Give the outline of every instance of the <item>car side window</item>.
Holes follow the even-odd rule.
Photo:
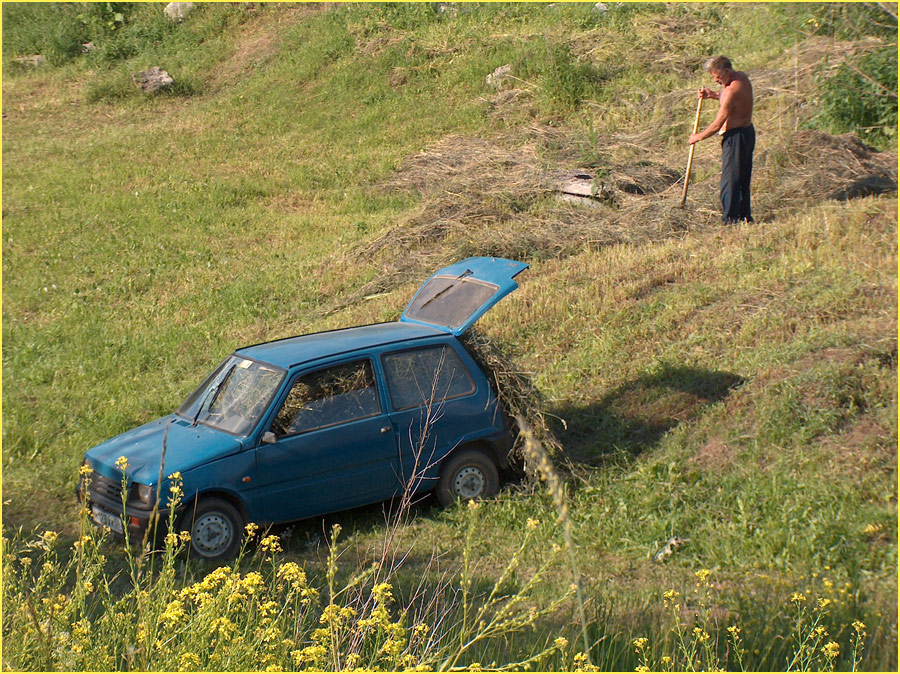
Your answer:
[[[272,430],[279,436],[291,435],[376,415],[381,411],[378,399],[372,365],[368,359],[331,367],[299,377],[294,383],[283,405],[272,424]]]
[[[475,384],[461,360],[454,350],[446,346],[436,346],[388,354],[382,357],[392,404],[396,410],[403,410],[470,394],[475,391]]]

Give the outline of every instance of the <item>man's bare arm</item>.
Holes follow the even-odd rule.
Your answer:
[[[717,134],[732,113],[734,108],[733,99],[733,92],[726,88],[718,96],[719,102],[719,106],[717,114],[715,118],[706,129],[696,134],[692,134],[689,139],[689,144],[693,144]]]

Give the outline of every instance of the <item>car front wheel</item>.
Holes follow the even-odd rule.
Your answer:
[[[435,493],[438,502],[443,506],[447,506],[458,500],[476,500],[491,497],[497,493],[499,484],[499,476],[497,467],[493,460],[481,451],[472,449],[459,452],[446,459],[442,467]]]
[[[231,503],[219,498],[207,498],[200,501],[195,509],[190,508],[183,517],[180,528],[189,531],[191,538],[190,545],[192,554],[206,561],[213,562],[226,561],[235,555],[239,547],[244,524],[241,514]]]

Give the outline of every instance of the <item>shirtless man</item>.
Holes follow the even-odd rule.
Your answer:
[[[755,131],[751,121],[753,102],[752,84],[746,74],[733,70],[730,60],[722,55],[708,60],[705,68],[722,88],[720,92],[714,92],[704,86],[699,89],[698,96],[702,99],[712,98],[719,101],[718,113],[712,123],[702,131],[689,136],[690,145],[717,134],[722,136],[722,174],[720,184],[720,193],[723,211],[722,221],[728,225],[742,221],[753,222],[750,209],[750,183],[752,168],[752,157],[755,145]]]

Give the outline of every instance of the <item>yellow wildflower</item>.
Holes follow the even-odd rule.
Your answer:
[[[214,635],[217,631],[223,638],[228,638],[233,635],[237,628],[235,624],[231,620],[226,617],[221,617],[212,622],[210,633]]]
[[[563,637],[559,637],[554,640],[554,645],[558,650],[563,651],[568,647],[569,643],[567,639]]]
[[[83,464],[79,469],[79,474],[82,476],[87,476],[93,473],[93,468],[88,464]]]
[[[175,501],[179,500],[179,498],[183,493],[181,486],[178,482],[173,482],[170,486],[169,490],[170,494],[169,504],[172,505]]]
[[[798,605],[806,601],[806,597],[802,594],[798,592],[794,592],[791,596],[790,601]]]
[[[735,625],[730,626],[726,629],[730,633],[735,637],[736,637],[740,634],[741,628]]]
[[[649,641],[649,639],[645,637],[641,637],[633,640],[633,644],[635,648],[635,652],[639,653],[645,648]]]
[[[264,552],[275,553],[282,552],[282,549],[279,537],[275,535],[269,535],[262,539],[260,543],[260,547]]]
[[[185,616],[185,613],[181,601],[176,599],[169,603],[161,616],[160,615],[159,622],[166,628],[171,628],[178,624]]]
[[[640,665],[634,669],[637,672],[647,672],[651,671],[648,666],[644,665]]]
[[[188,652],[182,655],[180,659],[178,667],[179,671],[191,671],[200,667],[200,659],[196,654]]]
[[[469,500],[467,505],[469,510],[473,511],[477,510],[481,507],[480,503],[474,500]],[[478,666],[480,667],[480,663]]]
[[[265,616],[269,616],[278,612],[279,604],[273,601],[270,601],[265,603],[260,606],[260,611],[261,615]]]
[[[698,641],[702,642],[709,641],[710,637],[709,633],[699,627],[694,627],[693,632],[694,636]]]
[[[576,672],[597,672],[598,668],[590,663],[587,655],[583,652],[579,652],[574,656],[573,660]]]
[[[381,583],[374,586],[372,591],[372,595],[376,602],[381,603],[387,603],[393,600],[391,592],[393,587],[388,583]]]
[[[529,518],[527,519],[526,528],[529,530],[533,530],[537,528],[540,524],[540,520]]]
[[[301,667],[306,664],[311,664],[315,669],[315,664],[323,661],[327,655],[327,651],[325,647],[318,645],[303,648],[302,650],[296,650],[291,652],[291,656],[295,665]]]
[[[250,523],[246,524],[245,529],[246,535],[251,538],[255,536],[259,529],[258,525],[254,523],[250,522]]]
[[[856,620],[852,624],[853,629],[860,635],[866,635],[866,625],[860,621]]]
[[[128,459],[124,456],[120,456],[115,463],[116,467],[121,471],[125,471],[128,466]]]
[[[292,589],[296,591],[305,591],[307,580],[305,572],[294,562],[289,562],[284,564],[280,565],[276,573],[276,578],[291,585]]]
[[[387,639],[379,650],[379,655],[384,655],[390,658],[395,659],[399,657],[405,647],[405,645],[392,637]]]
[[[72,630],[73,636],[77,639],[84,639],[89,636],[91,629],[91,622],[86,618],[85,618],[72,624]]]
[[[817,602],[820,609],[824,609],[833,602],[832,601],[832,600],[825,598],[818,598]]]
[[[828,660],[833,660],[838,656],[840,651],[840,647],[838,643],[834,641],[831,641],[824,646],[821,650]]]
[[[264,582],[262,576],[259,572],[248,572],[241,584],[246,590],[251,595],[264,586]]]
[[[702,569],[694,573],[701,583],[705,583],[711,574],[711,571],[708,569]]]

